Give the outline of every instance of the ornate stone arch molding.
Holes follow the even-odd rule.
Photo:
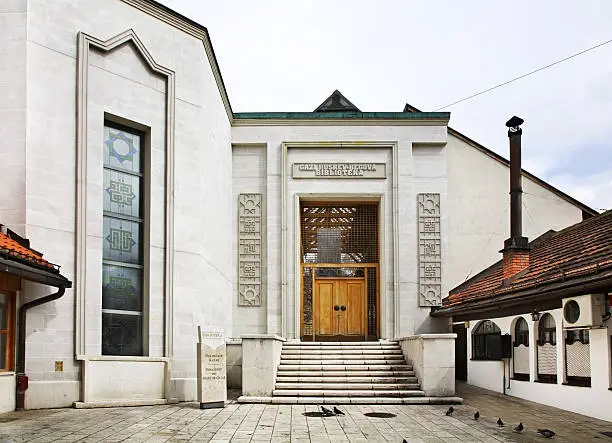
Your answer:
[[[76,134],[76,249],[75,291],[76,301],[75,324],[75,352],[77,357],[85,355],[86,310],[85,312],[87,256],[87,172],[87,126],[89,58],[91,47],[107,53],[127,43],[133,44],[136,51],[152,71],[166,78],[167,85],[166,89],[165,176],[164,289],[164,356],[171,357],[173,352],[172,322],[173,316],[174,211],[174,145],[175,111],[175,75],[174,71],[157,63],[145,46],[132,29],[129,29],[105,41],[82,32],[78,33],[77,41]]]

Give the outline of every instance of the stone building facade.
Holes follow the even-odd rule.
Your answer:
[[[311,113],[239,113],[232,110],[206,28],[151,0],[16,0],[0,5],[0,134],[0,178],[0,220],[20,235],[34,241],[74,284],[62,298],[28,312],[25,366],[30,382],[25,395],[25,408],[157,403],[196,399],[195,343],[197,326],[222,328],[228,341],[228,384],[240,385],[243,369],[242,336],[277,336],[284,340],[379,340],[450,331],[448,322],[428,315],[451,288],[495,258],[487,244],[499,244],[507,235],[507,161],[448,126],[450,113],[421,112],[407,105],[402,112],[362,112],[337,91]],[[524,171],[526,232],[531,237],[578,222],[592,210]],[[18,291],[15,307],[44,294],[44,288],[26,284]],[[335,301],[324,297],[325,291],[344,294],[346,310],[332,311]],[[0,373],[2,381],[15,378],[14,367]],[[0,396],[14,395],[8,387]]]

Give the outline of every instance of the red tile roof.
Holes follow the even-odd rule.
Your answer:
[[[503,268],[501,260],[464,283],[451,290],[449,296],[444,300],[443,308],[468,305],[472,302],[540,287],[560,281],[565,281],[600,272],[606,269],[612,269],[612,209],[557,232],[549,231],[531,242],[530,267],[505,283],[503,279]]]
[[[58,266],[55,265],[45,260],[41,254],[25,246],[15,239],[8,235],[0,231],[0,257],[6,258],[15,261],[30,265],[50,271],[58,272]]]

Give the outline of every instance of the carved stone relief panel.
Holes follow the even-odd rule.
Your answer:
[[[418,228],[418,245],[419,249],[418,253],[419,273],[419,304],[424,307],[431,306],[442,306],[441,281],[441,267],[442,263],[441,248],[440,213],[440,194],[434,193],[417,194]]]
[[[261,291],[262,283],[261,268],[262,246],[261,222],[262,216],[262,194],[240,194],[238,198],[238,273],[238,306],[261,306],[262,300]]]

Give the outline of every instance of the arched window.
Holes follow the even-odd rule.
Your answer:
[[[538,344],[543,345],[549,343],[552,345],[556,345],[556,326],[555,321],[551,314],[546,313],[540,318],[538,326]]]
[[[484,320],[474,330],[472,336],[472,360],[501,360],[501,330],[495,323],[489,320]]]
[[[554,318],[550,314],[546,313],[540,319],[538,325],[537,360],[537,381],[545,383],[557,383],[557,371],[556,326]]]
[[[513,362],[513,379],[527,381],[529,380],[529,330],[528,325],[525,319],[521,317],[519,317],[515,324],[514,331]]]

